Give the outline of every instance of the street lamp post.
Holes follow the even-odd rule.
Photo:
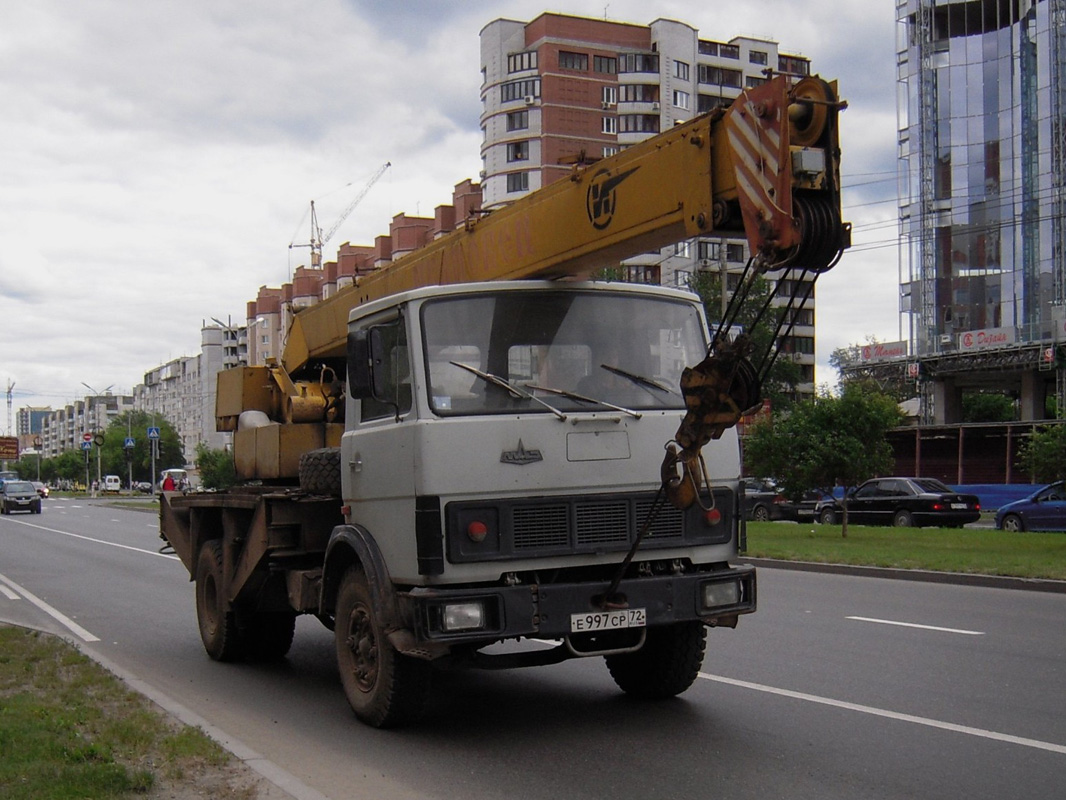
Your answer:
[[[96,448],[97,454],[97,486],[100,486],[102,480],[101,467],[103,438],[103,429],[99,427],[99,420],[97,420],[97,427],[94,431],[93,442]],[[91,392],[95,397],[100,397],[107,393],[114,385],[108,385],[101,393],[86,383],[82,382],[80,383]]]

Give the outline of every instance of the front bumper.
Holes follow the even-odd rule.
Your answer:
[[[506,586],[451,588],[447,587],[415,588],[404,595],[413,624],[413,631],[418,641],[444,644],[485,643],[519,637],[564,638],[571,634],[571,615],[593,614],[604,610],[597,599],[610,587],[607,581]],[[738,615],[756,611],[756,570],[748,564],[697,572],[634,578],[620,582],[611,608],[645,609],[647,627],[699,620],[711,625],[720,624],[733,625]],[[449,608],[469,604],[482,606],[483,612],[477,627],[451,630],[447,621]],[[724,596],[736,599],[725,604],[705,605],[706,596]],[[736,584],[736,591],[719,584]]]

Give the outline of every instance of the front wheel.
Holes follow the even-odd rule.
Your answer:
[[[766,506],[758,505],[753,509],[752,516],[753,521],[764,522],[769,521],[770,517],[770,513]]]
[[[360,566],[351,566],[343,577],[337,600],[334,630],[339,675],[347,698],[357,717],[366,724],[380,728],[394,727],[416,720],[423,711],[430,692],[432,667],[428,662],[399,654],[387,640],[373,605],[366,576]]]
[[[836,514],[834,510],[830,508],[826,508],[821,511],[819,515],[819,520],[821,524],[831,525],[836,524]]]
[[[1022,532],[1026,529],[1023,520],[1017,514],[1008,514],[1003,519],[1001,524],[1004,531],[1013,532]]]
[[[606,664],[615,683],[626,693],[643,699],[656,700],[675,696],[687,690],[695,680],[703,661],[706,639],[706,628],[700,621],[693,621],[662,627],[647,628],[645,645],[638,652],[605,656]]]

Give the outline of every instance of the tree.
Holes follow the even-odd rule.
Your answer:
[[[1008,396],[998,392],[987,392],[981,391],[964,393],[962,397],[962,420],[967,423],[990,422],[1006,422],[1016,420],[1015,402]]]
[[[845,386],[839,395],[820,395],[813,400],[797,404],[790,410],[754,425],[744,441],[745,463],[753,474],[773,476],[789,498],[797,499],[806,491],[816,487],[827,491],[836,484],[844,488],[842,536],[847,537],[847,490],[872,477],[890,471],[893,463],[893,452],[885,434],[901,422],[902,415],[894,399],[867,384],[853,383]]]
[[[1021,446],[1019,453],[1019,464],[1038,481],[1047,483],[1066,478],[1066,423],[1046,427],[1033,433],[1030,439]]]
[[[186,463],[180,438],[170,421],[144,411],[128,411],[114,418],[105,432],[105,438],[101,454],[102,474],[115,474],[125,478],[128,473],[128,463],[132,464],[133,480],[156,483],[158,475],[152,476],[150,443],[147,437],[147,428],[159,426],[160,432],[156,462],[157,473],[163,469],[182,466]],[[124,443],[128,435],[134,439],[135,445],[128,454],[131,461],[127,463],[127,454]]]
[[[772,289],[769,282],[763,276],[755,275],[751,288],[740,309],[734,322],[751,337],[757,357],[766,352],[772,340],[780,309],[757,321],[760,312],[768,303]],[[786,358],[778,358],[774,363],[761,388],[762,396],[769,399],[773,409],[783,410],[795,402],[796,388],[802,377],[802,370],[798,364]],[[720,274],[710,271],[697,271],[689,277],[689,288],[701,298],[712,333],[722,321],[722,282]]]
[[[209,489],[222,490],[232,487],[237,481],[234,462],[232,453],[225,450],[214,450],[207,447],[203,442],[197,445],[195,465],[199,471],[202,487]]]

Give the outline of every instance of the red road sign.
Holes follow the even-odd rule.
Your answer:
[[[84,432],[81,439],[85,442],[91,442],[93,439],[93,434],[89,432]]]

